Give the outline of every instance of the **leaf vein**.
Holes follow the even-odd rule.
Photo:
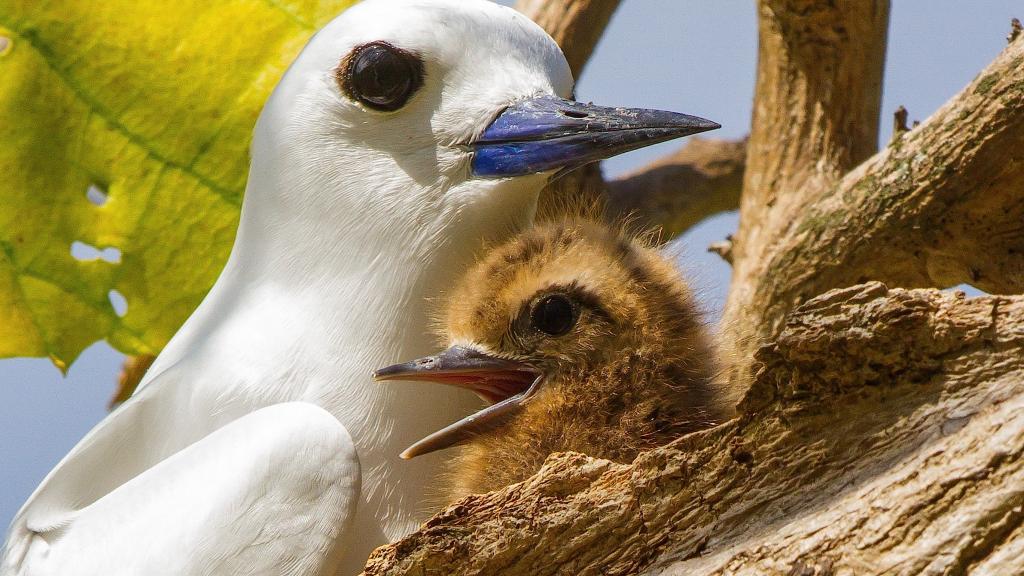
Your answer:
[[[80,101],[87,107],[90,113],[94,114],[159,163],[172,167],[194,178],[201,184],[215,193],[231,205],[240,207],[241,201],[238,191],[227,188],[192,169],[188,165],[175,161],[156,150],[154,144],[142,136],[134,132],[117,120],[108,109],[84,90],[67,71],[58,66],[56,57],[45,43],[35,34],[23,31],[0,19],[0,24],[6,27],[32,47],[35,51],[73,94]]]

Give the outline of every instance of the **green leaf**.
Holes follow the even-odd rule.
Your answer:
[[[263,102],[285,69],[315,30],[353,2],[349,0],[229,0],[214,2],[191,0],[111,0],[104,2],[29,0],[0,0],[0,356],[48,356],[63,370],[89,344],[104,338],[126,354],[156,354],[205,295],[225,262],[233,240],[248,166],[248,147],[253,125]],[[114,256],[120,250],[120,262],[76,259],[70,249],[76,241]],[[127,299],[127,313],[120,317],[111,304],[111,290]]]

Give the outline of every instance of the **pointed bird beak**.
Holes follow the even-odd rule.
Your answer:
[[[655,110],[604,107],[581,103],[548,95],[544,95],[515,103],[504,110],[471,146],[474,151],[472,169],[474,176],[495,178],[517,176],[556,170],[567,171],[583,165],[660,142],[719,128],[719,124],[702,118],[679,113]]]
[[[462,443],[505,422],[507,418],[518,412],[523,402],[533,395],[542,379],[542,374],[538,369],[521,362],[499,358],[468,347],[454,346],[439,354],[380,369],[374,372],[374,380],[426,381],[457,386],[471,390],[491,405],[422,439],[405,450],[400,456],[405,460]]]

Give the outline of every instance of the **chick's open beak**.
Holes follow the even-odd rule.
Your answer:
[[[416,442],[401,454],[402,458],[407,459],[459,444],[502,423],[509,417],[519,411],[521,404],[534,393],[542,378],[541,371],[523,362],[499,358],[468,347],[454,346],[439,354],[383,368],[374,372],[374,380],[426,381],[457,386],[471,390],[488,402],[489,406]]]
[[[685,136],[719,128],[719,124],[696,116],[657,110],[606,107],[582,103],[549,95],[544,95],[517,102],[507,108],[489,125],[472,145],[474,152],[472,171],[477,177],[510,177],[556,170],[567,171],[586,164],[650,145]]]

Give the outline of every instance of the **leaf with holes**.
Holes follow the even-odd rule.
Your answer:
[[[157,353],[207,292],[230,252],[248,165],[247,152],[251,129],[266,96],[311,34],[353,1],[349,0],[232,0],[228,2],[135,0],[99,2],[41,2],[37,0],[8,0],[0,8],[0,356],[48,356],[63,369],[90,343],[105,338],[124,353]]]

